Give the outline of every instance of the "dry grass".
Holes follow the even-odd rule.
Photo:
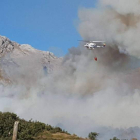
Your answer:
[[[45,132],[39,134],[35,139],[36,140],[87,140],[89,139],[84,139],[79,137],[75,135],[71,135],[64,133],[56,133],[54,134],[47,131],[43,131]]]

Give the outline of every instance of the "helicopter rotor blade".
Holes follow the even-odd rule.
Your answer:
[[[91,42],[96,43],[105,43],[105,41],[95,41],[83,40],[79,40],[77,41],[88,42],[93,43]]]

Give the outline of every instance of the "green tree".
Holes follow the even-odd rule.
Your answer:
[[[118,137],[112,137],[114,138],[109,140],[121,140],[117,138]]]
[[[95,132],[90,132],[88,136],[90,140],[98,140],[96,139],[99,134]]]

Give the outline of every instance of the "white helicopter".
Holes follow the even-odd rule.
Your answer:
[[[80,40],[78,41],[88,42],[83,46],[90,50],[92,50],[96,48],[102,48],[106,47],[105,41],[90,41]]]
[[[96,48],[102,48],[106,47],[105,41],[90,41],[80,40],[78,41],[88,42],[83,46],[90,50],[92,50]],[[97,57],[94,57],[94,60],[97,61]]]

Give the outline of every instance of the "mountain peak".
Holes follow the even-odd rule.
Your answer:
[[[10,79],[10,81],[13,81],[14,77],[12,78],[11,79],[11,75],[14,75],[13,73],[11,74],[11,72],[17,73],[21,73],[21,75],[25,75],[24,74],[29,72],[26,71],[32,71],[36,76],[36,72],[41,71],[43,72],[44,70],[44,74],[48,74],[53,72],[53,71],[57,69],[57,68],[60,64],[62,62],[62,58],[58,58],[52,53],[48,51],[44,51],[38,50],[34,48],[30,45],[26,44],[21,44],[21,45],[15,42],[14,42],[3,36],[0,36],[0,58],[1,56],[0,67],[1,72],[0,75],[1,79],[4,79],[5,76],[5,82],[6,81],[7,81],[6,79]],[[21,71],[22,70],[24,71]]]

